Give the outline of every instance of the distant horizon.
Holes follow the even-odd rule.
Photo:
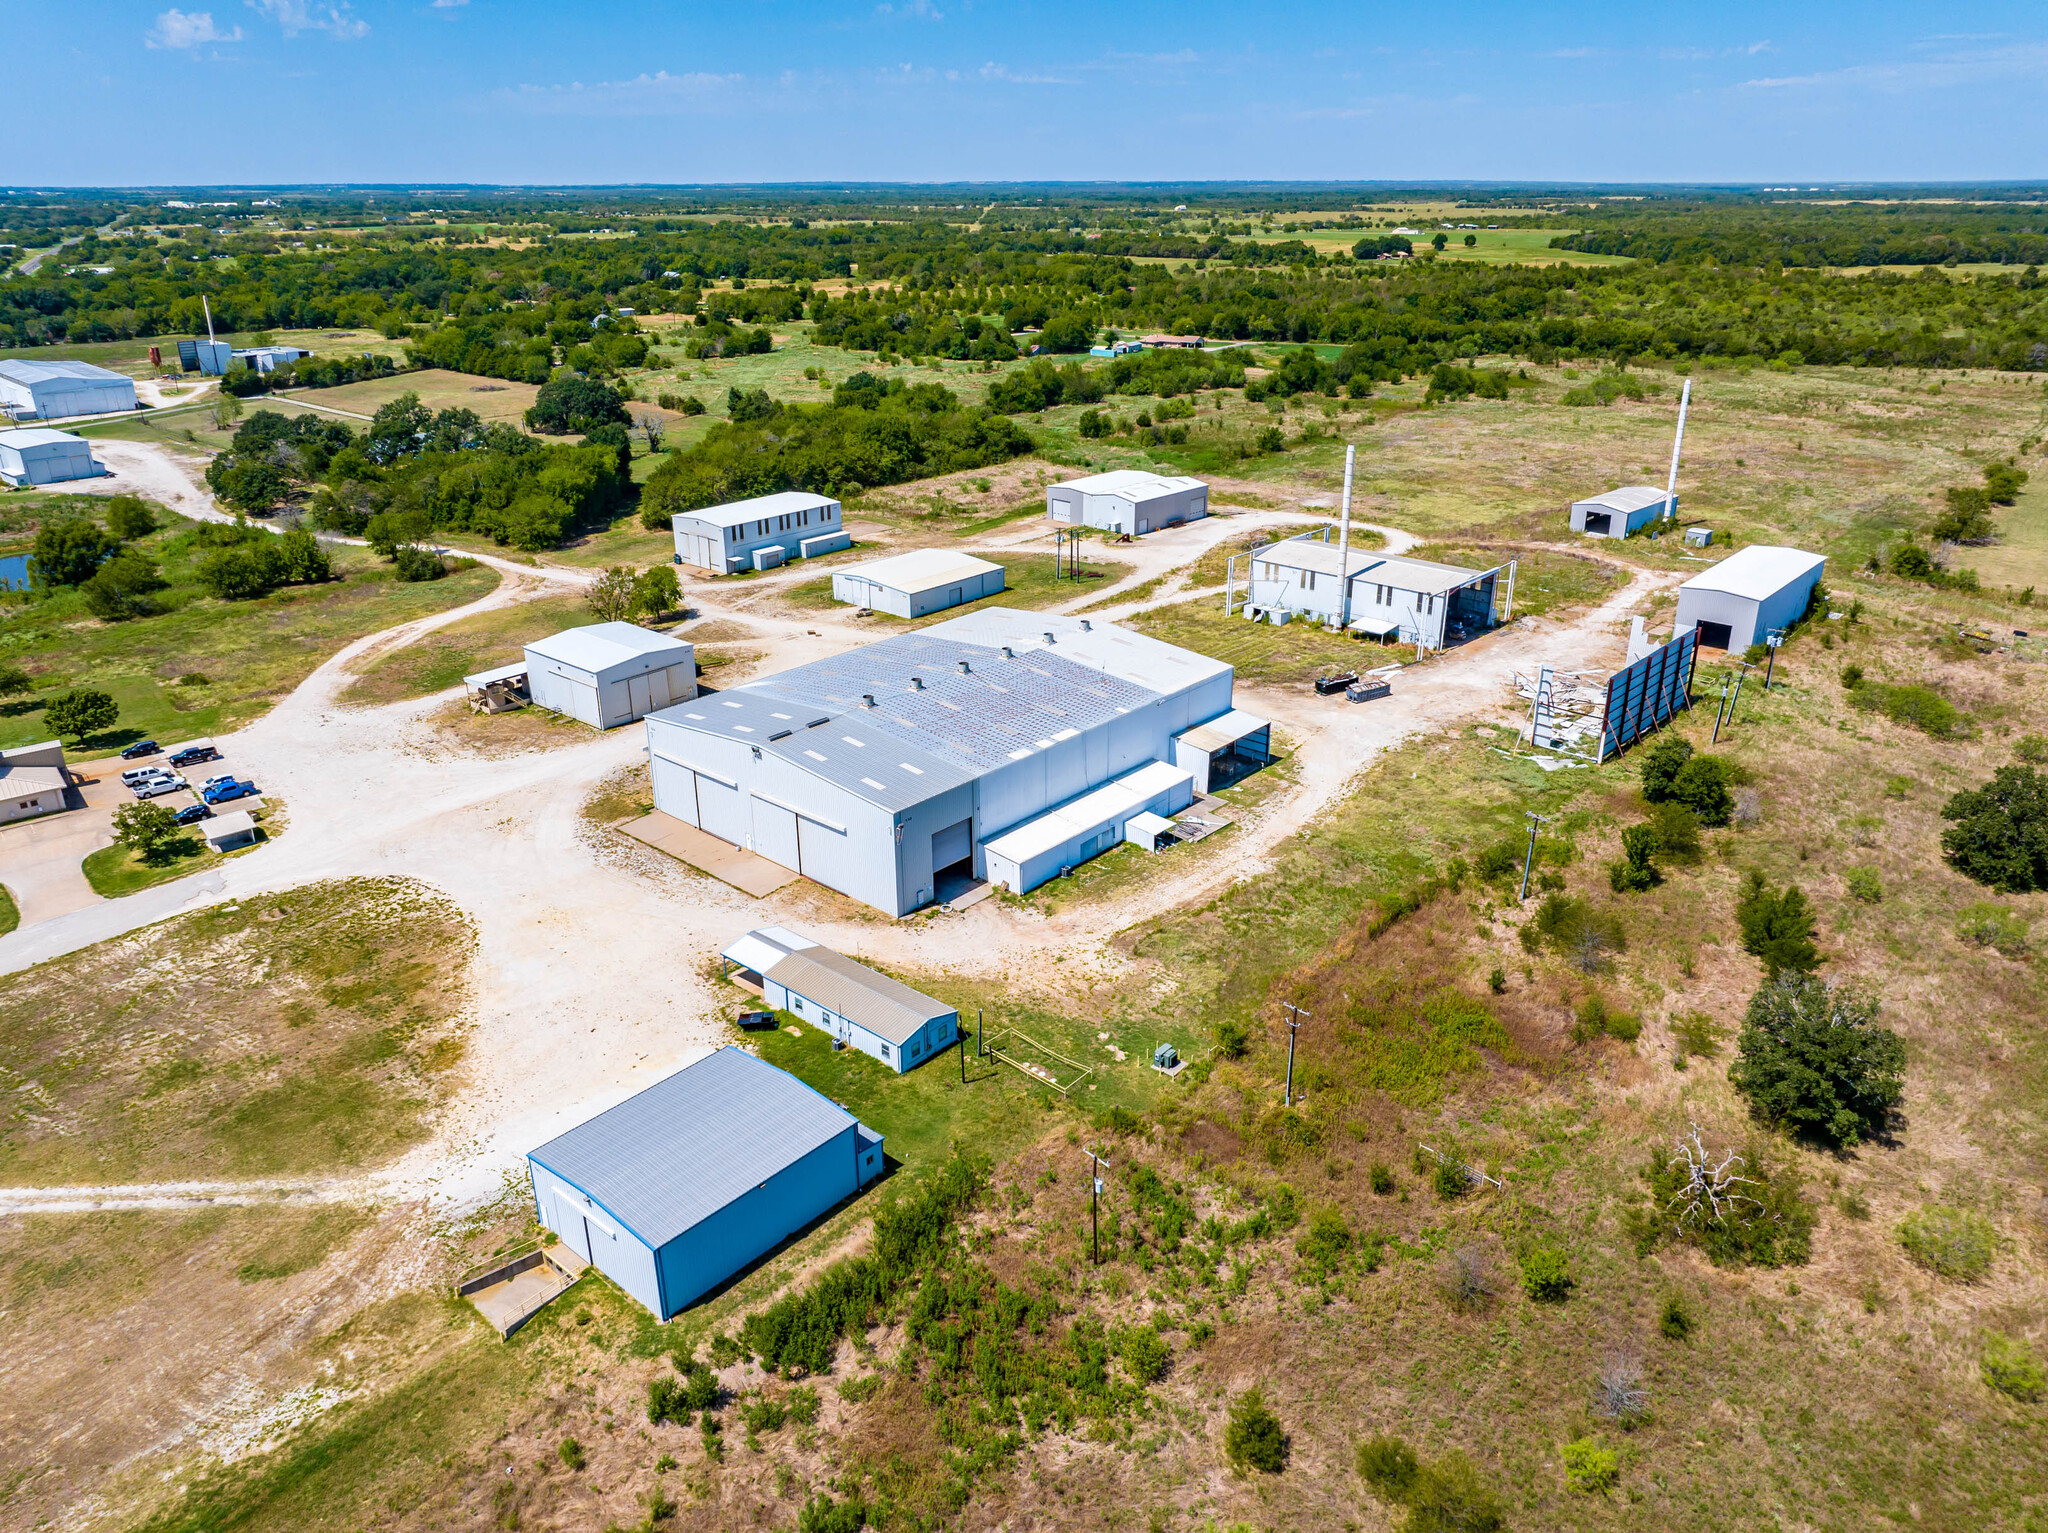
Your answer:
[[[800,0],[722,9],[633,0],[598,9],[487,0],[102,0],[82,27],[79,8],[15,6],[9,43],[37,66],[10,79],[18,154],[39,187],[388,186],[490,187],[1113,184],[1394,182],[1378,171],[1398,163],[1410,184],[1466,182],[1484,164],[1487,183],[1592,186],[1972,186],[2048,176],[2048,13],[2018,0],[1960,0],[1942,9],[1828,0],[1800,9],[1743,0],[1709,10],[1665,12],[1598,0],[1535,9],[1489,3],[1425,12],[1310,4],[1268,9],[1203,0],[1133,0],[1111,7],[1066,0]]]

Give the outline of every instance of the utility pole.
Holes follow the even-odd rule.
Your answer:
[[[1294,1067],[1297,1033],[1302,1022],[1310,1017],[1310,1013],[1295,1003],[1284,1003],[1284,1008],[1289,1014],[1290,1039],[1285,1092],[1283,1106],[1291,1106],[1292,1100],[1291,1086]]]
[[[1348,584],[1348,542],[1355,456],[1355,445],[1347,445],[1340,517],[1340,551],[1337,628],[1340,635],[1348,630],[1349,589]]]
[[[1101,1172],[1107,1164],[1092,1148],[1088,1151],[1091,1161],[1091,1242],[1092,1264],[1100,1266],[1099,1236],[1099,1198],[1103,1185]]]
[[[1530,829],[1528,846],[1525,856],[1525,865],[1518,897],[1518,903],[1526,900],[1536,844],[1541,824],[1548,823],[1550,817],[1542,816],[1533,811],[1524,811],[1530,822]]]
[[[1728,710],[1729,679],[1724,677],[1716,720],[1711,743],[1717,743]]]
[[[957,1040],[957,1051],[959,1062],[961,1084],[966,1084],[964,1051],[965,1035],[963,1027],[959,1033]]]
[[[977,1007],[977,1025],[976,1034],[978,1059],[984,1057],[985,1052],[983,1044],[982,1019],[982,1009]]]
[[[1776,653],[1783,641],[1785,631],[1781,629],[1767,631],[1765,641],[1767,652],[1767,664],[1763,687],[1767,694],[1769,691]]]

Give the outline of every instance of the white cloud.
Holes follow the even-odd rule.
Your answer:
[[[2048,74],[2048,44],[2022,44],[1997,48],[1959,51],[1909,62],[1866,64],[1793,76],[1756,78],[1742,83],[1745,89],[1780,90],[1856,88],[1897,93],[1971,85],[1997,79]]]
[[[441,9],[459,8],[468,4],[470,0],[431,0],[432,8]]]
[[[682,114],[713,109],[736,99],[734,89],[746,79],[742,74],[678,73],[659,71],[625,80],[550,86],[524,85],[495,93],[495,98],[518,109],[540,115],[637,117]]]
[[[885,0],[876,7],[876,14],[886,20],[909,20],[938,21],[943,20],[943,15],[930,0],[900,0],[897,4]]]
[[[246,0],[249,5],[278,24],[288,38],[307,31],[326,31],[338,39],[351,40],[366,36],[370,29],[368,23],[351,15],[347,0],[257,0]]]
[[[174,8],[159,14],[155,27],[144,37],[149,48],[186,49],[210,43],[231,43],[240,41],[242,36],[239,26],[224,32],[219,29],[210,12],[196,12],[188,14]]]

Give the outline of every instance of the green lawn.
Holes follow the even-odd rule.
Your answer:
[[[1239,615],[1224,617],[1220,593],[1140,612],[1128,620],[1128,626],[1153,637],[1231,663],[1240,682],[1299,685],[1331,671],[1359,670],[1412,657],[1412,650],[1328,634],[1319,624],[1300,620],[1281,626],[1247,620]]]
[[[20,923],[19,907],[12,893],[4,885],[0,885],[0,937],[10,933],[18,928]]]
[[[992,605],[1034,609],[1073,599],[1126,577],[1133,567],[1121,562],[1087,557],[1084,552],[1079,579],[1055,575],[1055,556],[1048,554],[1001,554],[989,559],[1005,569],[1005,591],[922,618],[906,620],[878,611],[872,620],[878,624],[905,627],[942,621]],[[822,610],[845,605],[834,601],[830,576],[794,585],[782,594],[783,601],[800,608]]]
[[[108,691],[121,709],[118,725],[73,750],[75,758],[105,755],[136,739],[154,737],[167,744],[233,729],[262,714],[340,647],[355,638],[478,598],[496,586],[497,572],[481,566],[433,582],[396,582],[388,566],[364,550],[332,547],[336,579],[319,586],[285,587],[255,600],[226,602],[203,595],[191,571],[206,551],[187,536],[192,525],[166,513],[167,528],[140,541],[142,551],[161,564],[171,587],[152,598],[165,609],[157,615],[110,623],[93,619],[75,591],[0,606],[0,648],[34,677],[34,693],[0,704],[0,746],[16,746],[49,737],[42,709],[53,695],[84,685]]]
[[[1591,559],[1542,550],[1537,551],[1472,544],[1430,543],[1411,549],[1411,557],[1480,570],[1516,561],[1513,616],[1540,616],[1565,608],[1596,603],[1627,580],[1625,573]]]
[[[202,837],[203,824],[191,828],[156,860],[147,860],[120,842],[86,855],[80,867],[92,889],[104,898],[115,899],[167,882],[205,871],[264,844],[282,833],[282,826],[274,830],[261,822],[273,819],[279,806],[273,799],[258,813],[259,827],[255,843],[223,853],[210,849]],[[215,812],[223,815],[235,811],[232,803]]]
[[[464,676],[521,659],[524,644],[570,626],[594,621],[584,600],[577,596],[553,596],[477,614],[431,632],[414,643],[380,656],[340,695],[343,703],[366,706],[431,694],[459,684]]]

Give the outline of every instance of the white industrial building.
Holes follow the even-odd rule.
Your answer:
[[[934,901],[942,872],[961,879],[992,875],[991,844],[1050,814],[1055,821],[1025,839],[1076,841],[1068,866],[1113,822],[1119,839],[1130,816],[1189,799],[1195,774],[1176,760],[1177,739],[1231,713],[1232,668],[1226,663],[1106,624],[996,605],[656,713],[646,720],[656,809],[891,914],[902,915]],[[1076,837],[1069,805],[1120,781],[1124,797]]]
[[[34,817],[64,809],[69,781],[61,741],[52,741],[0,751],[0,823]]]
[[[835,951],[781,927],[766,927],[752,931],[722,951],[721,958],[744,982],[759,990],[769,1007],[791,1013],[828,1033],[843,1046],[859,1049],[900,1074],[923,1063],[956,1041],[960,1032],[958,1010]]]
[[[827,496],[795,491],[786,491],[739,502],[677,514],[672,519],[676,562],[720,574],[773,568],[795,559],[813,557],[850,547],[839,502]]]
[[[1305,619],[1342,630],[1433,649],[1506,621],[1511,612],[1515,561],[1483,571],[1341,547],[1327,527],[1261,546],[1231,558],[1226,571],[1226,613],[1235,612],[1241,599],[1245,618],[1278,622]],[[1242,598],[1238,586],[1240,561],[1245,565]]]
[[[0,480],[12,486],[40,485],[105,475],[108,471],[93,459],[89,442],[78,436],[48,428],[24,428],[0,431]]]
[[[1051,520],[1069,525],[1094,527],[1113,534],[1139,535],[1207,516],[1208,486],[1201,480],[1183,476],[1164,476],[1136,470],[1114,470],[1050,486],[1047,490],[1047,515]]]
[[[139,406],[134,382],[124,375],[89,363],[77,361],[33,361],[12,359],[0,361],[0,411],[19,419],[49,419],[134,410]]]
[[[525,646],[526,691],[535,705],[576,718],[599,729],[611,729],[696,696],[696,668],[693,645],[630,623],[614,621],[572,628]]]
[[[1755,545],[1741,549],[1680,585],[1672,637],[1697,627],[1699,646],[1734,652],[1764,641],[1769,632],[1789,627],[1805,614],[1824,567],[1825,557],[1784,546]]]
[[[312,351],[296,347],[274,345],[233,350],[232,358],[258,373],[270,373],[280,366],[285,366],[313,356]]]
[[[1005,590],[1005,570],[1001,565],[952,550],[927,548],[840,569],[832,574],[834,600],[907,618],[919,617],[994,595]]]
[[[1596,536],[1623,538],[1663,517],[1667,501],[1667,491],[1651,486],[1628,486],[1609,491],[1601,495],[1572,503],[1570,510],[1570,530]],[[1672,514],[1676,515],[1677,497],[1668,496]]]

